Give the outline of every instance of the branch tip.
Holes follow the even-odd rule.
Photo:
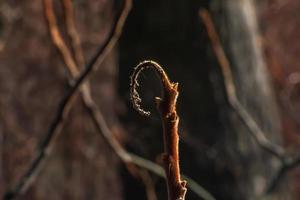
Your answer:
[[[142,100],[137,90],[138,86],[139,86],[138,79],[141,72],[146,69],[151,68],[155,70],[158,74],[163,84],[164,89],[168,86],[172,86],[176,91],[179,83],[171,83],[167,75],[163,69],[157,62],[150,60],[145,60],[137,65],[134,69],[133,73],[131,77],[130,92],[130,98],[132,102],[134,109],[140,113],[142,115],[146,116],[150,116],[151,112],[150,111],[146,111],[142,108],[140,104]],[[155,97],[155,101],[156,105],[160,105],[159,104],[162,100],[163,99],[159,97]]]

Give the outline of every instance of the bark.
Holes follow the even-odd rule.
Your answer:
[[[241,103],[255,120],[262,129],[269,140],[280,145],[281,144],[280,133],[281,130],[279,116],[269,76],[262,53],[262,49],[259,40],[260,36],[256,19],[256,10],[254,1],[250,0],[231,0],[227,1],[212,1],[211,6],[211,10],[214,15],[215,19],[224,48],[230,62],[237,91],[237,97]],[[232,111],[226,110],[221,118],[227,131],[224,137],[224,148],[229,157],[228,167],[240,172],[235,174],[236,182],[232,187],[235,187],[235,194],[229,199],[253,199],[262,194],[271,178],[277,169],[278,163],[274,157],[259,147],[247,129]],[[287,193],[278,190],[274,199],[288,198]]]

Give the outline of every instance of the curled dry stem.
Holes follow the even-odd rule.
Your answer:
[[[178,128],[179,118],[176,111],[176,105],[178,94],[178,83],[172,83],[163,69],[159,64],[153,61],[144,61],[139,64],[134,70],[133,74],[131,78],[131,99],[134,107],[140,114],[148,116],[151,113],[142,109],[140,105],[141,99],[137,91],[139,74],[146,68],[151,68],[155,70],[158,74],[162,82],[163,90],[163,98],[156,97],[156,105],[159,112],[160,113],[163,126],[164,142],[164,150],[163,159],[165,172],[166,174],[169,200],[184,200],[186,192],[186,181],[182,181],[180,175],[179,155],[179,151],[178,147],[179,141]]]

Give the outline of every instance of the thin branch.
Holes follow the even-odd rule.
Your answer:
[[[65,13],[66,24],[69,35],[71,39],[74,52],[76,60],[73,57],[71,51],[68,47],[63,38],[59,30],[53,7],[53,0],[45,0],[45,15],[47,22],[51,38],[53,43],[58,50],[67,68],[71,75],[71,77],[69,77],[70,81],[74,81],[75,77],[76,79],[80,73],[80,66],[84,66],[84,59],[82,50],[81,45],[81,41],[76,29],[74,20],[74,16],[72,2],[69,0],[63,0]],[[91,97],[89,83],[87,79],[82,85],[80,89],[84,94],[86,101],[88,101]]]
[[[73,5],[72,0],[62,0],[64,8],[65,18],[66,25],[68,34],[71,39],[71,42],[74,54],[75,54],[75,58],[77,63],[80,67],[84,66],[85,62],[85,61],[82,48],[81,45],[81,40],[76,28],[75,22],[74,18],[75,18]]]
[[[76,78],[79,74],[79,70],[78,72],[76,64],[72,56],[72,55],[62,37],[58,28],[57,22],[54,11],[53,4],[53,0],[44,0],[44,11],[46,19],[48,23],[50,33],[54,43],[60,51],[60,55],[61,54],[64,61],[68,67],[71,72],[71,74],[76,76]]]
[[[142,180],[143,184],[144,184],[147,196],[147,200],[158,200],[156,193],[155,185],[152,178],[147,170],[143,169],[138,169],[137,171],[141,180]]]
[[[7,193],[4,198],[6,200],[14,199],[21,193],[25,191],[31,183],[30,181],[33,177],[37,171],[40,166],[41,162],[50,151],[52,142],[55,137],[61,130],[63,126],[65,120],[70,110],[72,100],[75,96],[77,91],[80,87],[83,82],[87,79],[97,64],[100,64],[104,59],[108,52],[112,49],[120,35],[124,24],[128,14],[131,7],[131,1],[127,0],[124,3],[122,8],[118,14],[116,19],[113,24],[112,28],[107,38],[102,46],[98,48],[95,54],[88,63],[81,74],[62,99],[59,105],[58,109],[54,118],[49,128],[45,138],[42,142],[39,147],[39,151],[33,160],[33,161],[14,189],[13,191]],[[49,4],[49,0],[45,0],[45,9]]]
[[[277,172],[273,177],[269,183],[266,192],[266,194],[270,194],[274,191],[281,181],[285,176],[287,172],[291,170],[300,165],[300,155],[290,158],[286,158],[282,163],[281,166],[278,170]]]
[[[245,108],[240,102],[237,97],[236,91],[233,79],[233,77],[229,62],[222,47],[221,42],[214,25],[212,18],[207,10],[203,9],[199,11],[199,15],[201,18],[206,28],[213,50],[220,65],[225,84],[225,87],[228,99],[229,104],[238,115],[243,122],[248,128],[250,133],[261,148],[275,156],[281,160],[284,155],[284,149],[280,146],[271,142],[271,141],[267,139],[263,131]]]
[[[164,152],[163,157],[165,173],[166,173],[167,181],[168,194],[169,200],[184,200],[187,189],[186,188],[186,181],[181,180],[179,160],[179,148],[178,150],[179,141],[178,128],[179,118],[176,111],[176,105],[178,94],[178,83],[171,83],[167,75],[159,64],[153,61],[144,61],[138,65],[134,70],[133,74],[131,78],[131,99],[133,103],[134,108],[143,115],[148,115],[151,113],[143,110],[139,104],[141,100],[137,91],[138,81],[139,74],[146,68],[151,68],[155,70],[158,74],[161,79],[163,87],[163,97],[161,98],[156,97],[156,103],[158,111],[160,112],[163,125],[164,145]]]

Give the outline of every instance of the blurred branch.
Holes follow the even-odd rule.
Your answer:
[[[238,115],[243,122],[249,130],[250,133],[253,137],[259,146],[264,150],[277,158],[281,163],[281,165],[279,169],[268,185],[266,190],[266,194],[273,192],[276,187],[285,174],[291,169],[299,165],[300,163],[300,155],[296,156],[291,156],[280,146],[272,142],[264,136],[265,134],[244,106],[240,102],[237,97],[232,73],[229,61],[227,58],[216,30],[211,16],[208,10],[203,9],[199,11],[199,15],[202,20],[204,24],[214,52],[222,72],[223,77],[228,100],[229,103],[232,108]]]
[[[63,59],[66,64],[71,72],[71,74],[76,76],[76,78],[79,74],[79,72],[77,69],[76,64],[73,58],[72,59],[72,55],[62,37],[58,28],[53,6],[53,0],[44,0],[44,11],[46,19],[48,23],[49,30],[54,43],[57,48],[58,48]]]
[[[138,172],[139,175],[142,180],[142,181],[144,184],[146,189],[147,199],[150,200],[158,200],[157,197],[155,187],[155,185],[152,178],[147,170],[143,169],[139,169]]]
[[[76,95],[77,91],[85,80],[90,76],[91,72],[95,69],[96,65],[101,63],[110,50],[112,49],[119,37],[128,14],[131,7],[131,0],[126,0],[123,4],[122,8],[118,14],[116,19],[113,23],[112,28],[107,38],[104,42],[98,49],[95,54],[90,60],[82,72],[71,87],[66,93],[62,99],[60,103],[55,116],[47,131],[46,136],[40,145],[39,150],[29,167],[16,186],[12,191],[6,193],[4,199],[7,200],[14,199],[28,188],[34,177],[41,165],[44,159],[50,151],[55,137],[60,132],[67,117],[71,107],[72,101]],[[45,11],[45,15],[49,14],[49,7],[53,0],[44,0]]]
[[[300,155],[297,155],[297,156],[290,158],[289,157],[285,158],[277,172],[273,177],[269,183],[266,192],[266,194],[270,194],[271,193],[276,189],[277,185],[279,185],[280,181],[283,179],[287,172],[288,172],[296,167],[300,165]]]
[[[65,18],[66,25],[67,29],[67,32],[70,38],[71,38],[73,51],[74,52],[76,61],[78,65],[78,67],[80,67],[84,66],[85,62],[85,61],[82,48],[81,45],[81,40],[76,28],[75,21],[74,17],[75,18],[72,0],[62,0],[64,8]]]

